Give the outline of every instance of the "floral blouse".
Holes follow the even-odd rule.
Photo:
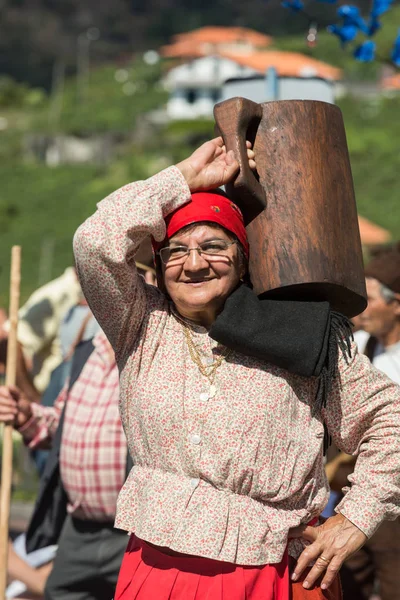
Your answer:
[[[350,485],[337,509],[370,537],[384,518],[394,519],[399,515],[400,483],[400,388],[372,366],[366,357],[359,355],[354,344],[350,364],[340,359],[340,376],[321,416],[311,411],[316,391],[316,379],[296,376],[266,362],[234,352],[219,366],[213,388],[190,357],[182,324],[175,316],[174,309],[160,290],[145,283],[135,270],[134,255],[144,237],[151,235],[159,242],[166,236],[164,217],[190,200],[190,190],[177,167],[171,167],[146,180],[124,186],[99,203],[97,212],[79,227],[73,242],[79,278],[89,305],[114,348],[120,372],[120,411],[134,466],[119,496],[115,525],[147,541],[183,553],[245,565],[259,565],[280,562],[287,546],[289,529],[319,516],[327,501],[329,489],[324,471],[323,450],[323,418],[338,448],[359,456]],[[225,350],[203,328],[187,320],[202,361],[210,363]],[[298,557],[303,545],[298,540],[289,542],[289,553]]]

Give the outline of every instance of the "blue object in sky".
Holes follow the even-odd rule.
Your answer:
[[[345,25],[341,26],[335,25],[331,25],[327,27],[327,30],[338,37],[341,41],[343,45],[349,42],[354,40],[358,33],[358,28],[353,25]]]
[[[392,52],[391,54],[391,58],[394,64],[398,67],[400,67],[400,30],[399,28],[398,33],[398,34],[395,40]]]
[[[354,57],[358,60],[362,62],[370,62],[374,60],[375,57],[376,43],[370,40],[367,40],[355,49],[354,53]]]
[[[373,0],[373,2],[372,7],[370,12],[371,18],[375,18],[380,16],[386,12],[391,6],[393,2],[393,0]]]
[[[358,7],[351,5],[342,5],[337,11],[338,16],[343,19],[343,27],[351,26],[355,27],[359,30],[366,34],[368,30],[367,26],[364,20],[361,16]]]
[[[378,17],[371,16],[371,17],[368,24],[368,31],[367,36],[372,36],[380,29],[382,25],[378,19],[376,18]]]
[[[286,0],[281,3],[281,5],[285,8],[287,8],[293,12],[298,12],[302,10],[304,6],[303,2],[300,0]]]

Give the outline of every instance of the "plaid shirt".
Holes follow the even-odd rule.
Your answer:
[[[119,391],[119,375],[113,352],[104,333],[100,332],[93,340],[95,349],[87,361],[78,379],[68,394],[68,383],[64,386],[53,407],[47,407],[36,404],[32,405],[33,417],[20,431],[31,449],[42,446],[56,431],[62,410],[68,397],[61,444],[60,461],[61,477],[69,499],[69,512],[78,518],[99,521],[113,520],[115,516],[117,496],[124,482],[125,476],[127,447],[118,411]]]

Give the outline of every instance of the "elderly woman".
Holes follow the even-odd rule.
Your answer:
[[[318,415],[312,409],[317,384],[314,378],[300,377],[264,361],[228,349],[211,338],[208,332],[227,300],[246,278],[248,246],[239,208],[214,190],[234,178],[239,168],[234,156],[226,151],[221,137],[200,146],[189,158],[146,180],[125,186],[101,202],[96,213],[78,229],[74,242],[77,270],[88,303],[114,348],[120,370],[122,419],[134,465],[119,497],[116,526],[131,533],[117,588],[116,599],[177,600],[287,600],[292,597],[340,598],[336,575],[343,561],[363,544],[384,518],[395,518],[399,513],[399,389],[354,350],[350,359],[339,358],[339,384],[333,387],[326,408]],[[319,526],[315,524],[327,501],[329,490],[324,472],[323,454],[324,420],[337,445],[347,452],[359,454],[350,489],[338,507],[338,513]],[[136,272],[134,256],[144,237],[152,235],[159,271],[159,287],[148,286]],[[249,165],[254,168],[254,155],[248,143]],[[289,563],[296,565],[289,575]]]

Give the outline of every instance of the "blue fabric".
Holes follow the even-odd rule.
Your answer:
[[[358,60],[362,62],[370,62],[374,60],[375,56],[376,45],[375,42],[368,40],[356,48],[354,52],[354,57]]]
[[[369,36],[373,36],[381,27],[382,26],[380,22],[377,18],[372,16],[368,24],[368,34]]]
[[[60,326],[60,338],[61,350],[63,358],[69,353],[71,348],[75,341],[84,320],[90,311],[89,307],[86,305],[74,305],[67,313],[63,319]],[[92,317],[86,326],[82,341],[85,341],[91,339],[100,331],[100,327],[94,317]]]
[[[54,369],[51,375],[49,384],[42,397],[41,404],[45,406],[53,406],[60,392],[64,386],[65,382],[68,377],[70,373],[71,365],[71,360],[67,361],[64,361]]]
[[[358,33],[358,28],[353,25],[345,25],[341,26],[335,25],[331,25],[327,27],[327,30],[338,37],[343,44],[354,40]]]
[[[373,0],[373,4],[372,6],[371,13],[370,13],[372,18],[378,17],[385,13],[390,7],[393,1],[394,0]]]
[[[336,506],[342,498],[342,494],[339,492],[331,491],[328,502],[324,510],[321,514],[324,518],[328,518],[336,514],[334,510]]]
[[[351,5],[343,5],[338,9],[337,13],[339,17],[343,19],[343,26],[354,26],[361,31],[366,34],[368,29],[364,20],[361,16],[359,8],[355,6]]]

